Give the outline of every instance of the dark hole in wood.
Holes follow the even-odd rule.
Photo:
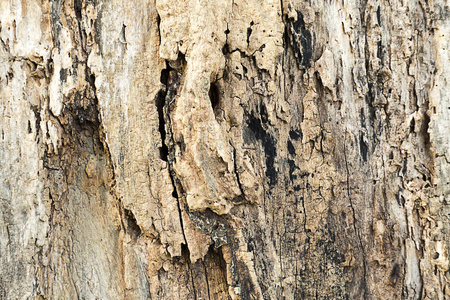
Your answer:
[[[415,120],[413,117],[410,123],[410,133],[413,133],[415,130]]]
[[[165,86],[159,93],[156,100],[156,106],[158,114],[159,124],[159,130],[161,137],[162,146],[159,149],[160,158],[164,161],[168,162],[168,157],[169,151],[166,142],[165,122],[164,115],[164,109],[165,101],[167,93],[167,86],[169,78],[169,74],[171,69],[168,65],[167,68],[162,70],[160,78],[161,83],[165,85]]]
[[[222,52],[224,55],[228,55],[226,54],[230,53],[230,49],[228,44],[227,43],[223,46],[222,51]]]
[[[215,83],[211,83],[209,92],[209,96],[213,110],[215,111],[219,104],[220,99],[219,90],[219,89]]]
[[[132,211],[127,209],[124,209],[124,215],[127,227],[126,226],[127,233],[131,235],[135,238],[141,235],[141,230]]]
[[[253,28],[249,27],[247,29],[247,44],[249,44],[249,40],[252,33],[252,29]],[[251,27],[253,24],[253,22],[251,22],[250,25]]]

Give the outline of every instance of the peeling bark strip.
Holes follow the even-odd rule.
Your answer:
[[[234,0],[227,1],[145,0],[141,2],[92,0],[56,1],[0,1],[0,281],[0,299],[450,299],[449,271],[450,119],[448,36],[448,8],[445,1],[329,2]]]

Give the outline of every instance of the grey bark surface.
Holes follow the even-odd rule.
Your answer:
[[[450,299],[449,247],[450,243],[450,119],[449,8],[447,0],[374,1],[146,0],[142,1],[94,0],[0,0],[0,299]]]

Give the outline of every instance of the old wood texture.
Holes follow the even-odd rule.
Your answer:
[[[450,299],[449,247],[450,243],[450,119],[449,8],[447,0],[336,1],[262,0],[0,0],[0,299],[400,299]]]

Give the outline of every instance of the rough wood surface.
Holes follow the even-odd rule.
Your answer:
[[[67,0],[0,0],[0,299],[450,299],[449,249],[450,243],[450,119],[449,6],[446,0],[377,1],[219,0]]]

